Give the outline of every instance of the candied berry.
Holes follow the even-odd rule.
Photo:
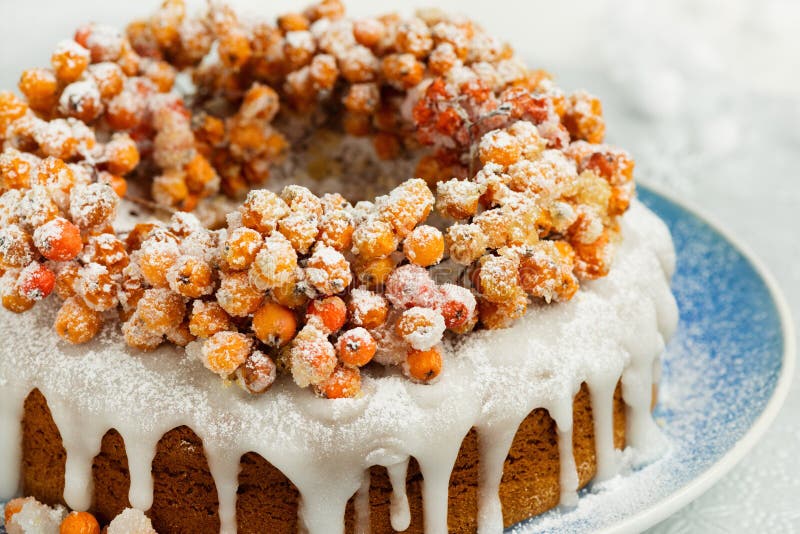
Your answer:
[[[96,336],[102,328],[103,320],[101,314],[87,306],[80,297],[69,297],[62,305],[57,314],[55,321],[55,329],[58,335],[63,339],[73,344],[79,344],[87,342]]]
[[[374,339],[366,329],[362,327],[358,327],[345,331],[338,339],[336,345],[337,351],[339,358],[344,364],[361,367],[365,365],[371,361],[377,349],[377,345]]]
[[[268,345],[276,347],[281,347],[287,344],[294,336],[297,330],[297,320],[294,312],[290,309],[274,302],[270,301],[265,301],[254,314],[252,324],[252,329],[258,339]]]
[[[442,355],[441,351],[439,347],[434,347],[426,350],[420,350],[412,349],[407,353],[404,369],[408,376],[415,380],[426,383],[431,381],[437,377],[441,372],[443,364]]]
[[[312,300],[309,304],[307,311],[307,322],[316,319],[317,327],[329,333],[334,333],[341,329],[344,325],[347,319],[347,308],[343,300],[335,295],[318,300]]]

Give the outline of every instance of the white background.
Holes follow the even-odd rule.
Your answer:
[[[711,214],[765,260],[783,289],[796,316],[800,314],[800,3],[789,0],[637,2],[622,0],[569,1],[431,0],[370,2],[366,0],[348,2],[349,11],[362,15],[394,9],[409,11],[412,5],[433,5],[468,15],[513,44],[531,64],[549,69],[565,89],[587,88],[603,98],[610,141],[629,149],[637,159],[637,179],[658,183]],[[659,526],[652,532],[800,532],[800,387],[794,385],[786,406],[765,438],[737,468],[701,498]],[[52,46],[88,20],[121,25],[154,9],[158,0],[119,1],[103,0],[0,0],[0,88],[12,88],[22,68],[47,65]],[[302,7],[303,3],[281,0],[235,0],[231,3],[253,12],[272,14]]]

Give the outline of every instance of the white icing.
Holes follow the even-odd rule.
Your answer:
[[[370,474],[369,470],[365,470],[363,474],[362,483],[357,492],[354,499],[355,530],[355,534],[369,534],[370,530],[370,501],[369,497],[370,485]]]
[[[91,462],[107,429],[116,428],[125,440],[131,477],[130,499],[132,506],[146,510],[153,503],[151,465],[158,440],[170,429],[187,424],[202,439],[220,502],[221,533],[236,532],[236,494],[240,456],[253,450],[286,475],[300,491],[299,528],[312,534],[342,532],[346,503],[356,493],[358,532],[369,532],[368,472],[371,465],[386,465],[392,485],[391,522],[400,531],[411,522],[405,480],[409,457],[415,457],[422,471],[425,532],[447,533],[447,498],[450,475],[462,441],[471,428],[477,428],[480,459],[478,529],[482,534],[502,532],[502,513],[498,493],[504,461],[518,426],[533,409],[546,408],[558,425],[562,505],[575,504],[578,475],[572,452],[572,404],[582,383],[587,383],[593,406],[599,480],[615,476],[618,460],[613,445],[613,393],[620,376],[628,415],[628,439],[633,451],[646,461],[660,448],[659,434],[649,410],[657,360],[677,321],[677,309],[667,283],[674,267],[674,254],[666,226],[637,201],[622,221],[623,239],[609,277],[586,284],[569,304],[533,305],[527,315],[507,330],[478,332],[445,347],[444,373],[435,385],[414,384],[392,370],[365,376],[363,398],[327,401],[295,386],[289,379],[279,379],[268,394],[256,398],[224,384],[179,350],[167,346],[146,355],[126,348],[117,331],[109,326],[94,342],[78,347],[64,345],[50,330],[55,311],[53,301],[41,303],[36,312],[19,316],[0,311],[0,336],[5,346],[0,362],[0,479],[0,499],[13,496],[18,490],[20,462],[20,420],[23,400],[30,390],[38,387],[49,403],[67,451],[65,498],[72,507],[85,510],[91,500]]]
[[[397,531],[404,531],[409,527],[411,519],[409,503],[407,495],[406,486],[408,463],[408,459],[387,467],[387,471],[392,487],[392,493],[390,503],[390,522],[393,529]]]

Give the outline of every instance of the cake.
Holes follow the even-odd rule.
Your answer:
[[[392,15],[351,21],[338,1],[328,0],[270,23],[244,21],[227,7],[214,4],[201,16],[188,16],[181,1],[167,0],[152,18],[131,23],[125,32],[88,24],[54,51],[51,69],[29,69],[20,79],[24,99],[0,92],[0,261],[3,276],[0,375],[0,466],[0,499],[26,495],[7,507],[7,527],[22,533],[35,516],[70,534],[80,521],[136,532],[496,532],[556,506],[575,506],[580,487],[616,476],[626,446],[640,462],[655,458],[662,443],[652,415],[662,351],[678,320],[669,286],[675,255],[665,224],[634,198],[633,161],[624,151],[602,144],[605,127],[598,99],[582,91],[565,96],[544,72],[527,69],[512,50],[464,19],[429,10],[407,19]]]

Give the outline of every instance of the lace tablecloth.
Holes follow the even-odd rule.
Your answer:
[[[640,2],[633,0],[592,0],[551,3],[508,0],[418,0],[377,5],[366,0],[346,0],[352,11],[365,14],[394,7],[407,11],[410,5],[435,5],[475,17],[495,34],[503,36],[534,63],[552,70],[566,89],[586,87],[603,98],[610,142],[626,147],[636,156],[638,179],[656,182],[711,214],[765,260],[785,292],[796,316],[800,316],[800,105],[798,51],[800,47],[800,5],[789,0],[744,1]],[[782,412],[763,440],[740,465],[702,497],[654,529],[654,533],[713,532],[800,532],[800,463],[793,457],[800,448],[800,381],[796,383]],[[156,7],[158,0],[125,3],[82,0],[55,3],[44,0],[28,0],[5,6],[0,28],[0,88],[12,88],[21,69],[46,64],[53,45],[86,19],[121,24]],[[257,0],[232,0],[233,4],[279,12],[297,8],[296,0],[275,0],[267,6]]]

